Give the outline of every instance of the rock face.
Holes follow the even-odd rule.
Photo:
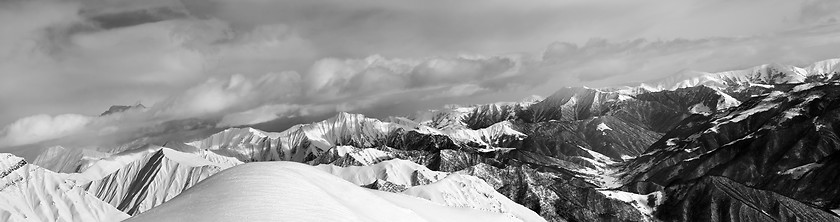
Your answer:
[[[652,182],[663,186],[700,179],[706,176],[719,176],[747,186],[777,193],[825,210],[837,208],[840,197],[838,187],[830,185],[837,182],[837,164],[833,162],[840,148],[837,132],[834,128],[840,116],[840,86],[833,85],[813,86],[803,85],[786,92],[777,91],[748,101],[737,109],[707,118],[699,118],[684,122],[681,126],[666,135],[652,146],[648,153],[627,164],[627,180]]]
[[[840,221],[837,215],[821,210],[779,194],[768,191],[751,188],[733,181],[724,177],[708,176],[697,180],[673,185],[667,189],[668,195],[667,200],[658,210],[660,219],[667,221]]]
[[[121,212],[112,206],[98,199],[93,195],[80,188],[65,182],[66,175],[56,173],[34,165],[29,164],[21,158],[3,152],[0,156],[0,220],[5,221],[118,221],[128,218],[127,214]]]

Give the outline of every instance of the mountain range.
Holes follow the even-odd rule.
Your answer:
[[[689,71],[635,86],[601,88],[565,87],[546,97],[530,97],[518,102],[448,106],[440,109],[419,111],[406,117],[372,118],[359,114],[341,113],[321,121],[296,125],[277,133],[246,126],[204,131],[207,135],[179,133],[204,122],[179,121],[167,137],[141,138],[110,147],[78,147],[73,145],[47,144],[29,160],[10,154],[0,154],[0,218],[4,221],[185,221],[277,220],[292,221],[840,221],[840,107],[840,59],[830,59],[802,68],[788,65],[768,64],[742,70],[711,73]],[[138,106],[112,106],[103,116],[145,108]]]

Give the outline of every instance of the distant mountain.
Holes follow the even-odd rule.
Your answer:
[[[651,91],[671,90],[702,85],[717,89],[721,89],[735,87],[748,87],[754,85],[794,84],[815,81],[825,81],[836,80],[840,75],[840,59],[830,59],[817,62],[802,68],[790,65],[772,64],[765,64],[746,69],[711,73],[695,71],[686,71],[663,79],[642,84],[640,87]]]
[[[138,104],[133,106],[115,105],[110,107],[107,111],[103,112],[100,116],[104,116],[112,114],[117,113],[123,112],[129,110],[142,110],[147,108],[143,105],[138,103]]]

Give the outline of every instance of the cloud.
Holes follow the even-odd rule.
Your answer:
[[[150,111],[154,113],[155,117],[168,119],[189,118],[197,118],[218,115],[225,112],[236,112],[246,110],[264,104],[274,102],[291,102],[298,98],[300,91],[299,84],[301,80],[298,74],[294,72],[284,72],[282,73],[269,73],[264,75],[251,77],[239,74],[232,75],[224,79],[211,78],[204,82],[190,88],[183,92],[154,105]]]
[[[840,48],[840,26],[817,26],[812,28],[807,28],[772,34],[733,38],[679,39],[667,41],[652,41],[641,39],[631,41],[615,42],[602,39],[593,39],[582,45],[565,42],[557,42],[552,44],[544,51],[538,73],[545,76],[561,72],[565,75],[557,76],[548,84],[580,84],[594,86],[610,86],[651,80],[665,77],[686,70],[693,70],[713,72],[740,69],[767,63],[790,64],[804,66],[816,61],[838,57],[836,49]]]
[[[13,146],[48,140],[57,138],[68,135],[83,129],[88,124],[92,121],[92,117],[75,114],[64,114],[56,116],[40,115],[32,116],[20,119],[5,127],[0,133],[0,147]]]
[[[485,81],[507,76],[516,71],[519,65],[518,57],[494,56],[470,56],[414,58],[389,58],[376,55],[361,59],[339,59],[327,58],[314,63],[307,74],[301,76],[293,71],[260,75],[246,75],[238,74],[223,78],[212,78],[154,105],[151,110],[157,118],[180,118],[224,116],[221,125],[242,124],[270,120],[274,118],[327,112],[360,110],[397,100],[412,101],[420,101],[437,97],[461,97],[471,95],[483,90],[502,90],[481,88],[477,85]],[[419,96],[410,94],[420,94],[425,95],[425,91],[435,91],[435,96]],[[255,115],[255,118],[245,118],[246,115]]]
[[[811,23],[836,23],[840,17],[840,2],[831,0],[807,0],[802,3],[802,6],[800,12],[800,22]]]
[[[515,56],[494,56],[466,55],[450,57],[432,57],[416,59],[406,58],[385,58],[381,56],[376,55],[361,59],[324,59],[315,63],[305,77],[309,95],[329,96],[385,94],[396,91],[437,87],[450,87],[462,84],[478,84],[483,82],[516,74],[522,62]]]
[[[110,105],[140,102],[152,105],[148,110],[130,114],[94,118],[88,127],[76,129],[81,133],[100,128],[121,130],[146,127],[170,120],[189,118],[219,119],[218,126],[251,124],[277,118],[321,115],[339,111],[363,112],[374,116],[397,115],[446,103],[469,103],[516,100],[531,94],[546,95],[561,87],[578,85],[607,86],[656,79],[686,70],[721,71],[772,62],[800,65],[837,56],[840,27],[831,21],[838,17],[835,0],[708,1],[686,0],[667,1],[559,1],[543,0],[523,2],[492,0],[480,3],[458,0],[398,1],[272,1],[258,0],[228,1],[162,0],[144,1],[116,0],[0,1],[0,105],[0,125],[13,124],[15,120],[39,113],[55,116],[65,113],[99,114]]]

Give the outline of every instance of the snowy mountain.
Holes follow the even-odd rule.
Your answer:
[[[815,80],[833,80],[840,72],[840,59],[830,59],[817,62],[805,67],[798,67],[790,65],[772,64],[765,64],[741,70],[726,71],[713,73],[694,71],[690,71],[682,72],[664,79],[659,80],[648,83],[643,83],[640,87],[652,91],[667,90],[671,90],[702,85],[717,89],[740,86],[744,86],[748,87],[753,85],[762,86],[778,84],[789,84],[802,83]]]
[[[128,215],[100,200],[93,195],[65,180],[69,175],[56,173],[28,163],[21,158],[8,154],[0,154],[0,220],[5,221],[119,221],[129,217]]]
[[[275,133],[247,127],[208,130],[206,134],[179,133],[193,128],[168,127],[166,140],[143,138],[109,147],[80,147],[53,145],[47,147],[29,163],[6,153],[0,161],[4,186],[1,190],[0,218],[10,220],[23,218],[109,221],[129,218],[136,221],[229,220],[377,221],[840,221],[840,191],[837,187],[840,140],[837,131],[840,103],[840,84],[836,83],[840,59],[824,60],[804,68],[774,64],[742,70],[714,73],[688,72],[657,82],[630,87],[607,88],[567,87],[545,98],[532,97],[522,101],[471,105],[451,105],[406,116],[379,119],[343,112],[321,121],[297,125]],[[209,120],[177,120],[181,122],[206,124]]]

